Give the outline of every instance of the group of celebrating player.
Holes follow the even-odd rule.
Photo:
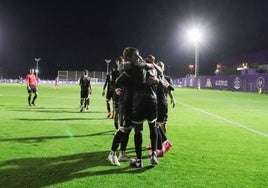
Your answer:
[[[168,113],[168,109],[167,96],[170,95],[171,103],[175,107],[175,100],[172,92],[174,89],[170,77],[164,75],[164,63],[162,62],[155,63],[155,57],[151,55],[144,59],[139,54],[138,48],[128,47],[123,50],[123,55],[116,59],[117,68],[112,70],[111,74],[107,75],[107,78],[103,88],[103,95],[105,95],[105,90],[107,87],[106,97],[106,101],[108,113],[107,118],[113,118],[116,131],[112,142],[112,146],[108,158],[113,165],[120,166],[120,161],[130,161],[131,166],[139,168],[143,168],[142,155],[142,141],[143,123],[146,119],[149,125],[151,143],[145,148],[151,149],[150,156],[150,161],[152,165],[157,165],[158,161],[157,157],[163,157],[165,152],[169,150],[172,145],[166,136],[166,128]],[[134,139],[136,158],[132,160],[126,153],[126,148],[128,143],[130,131],[134,128]],[[113,102],[113,113],[111,112],[110,103],[111,98]],[[118,157],[117,156],[116,151],[120,145],[120,151]]]
[[[107,118],[113,118],[116,131],[112,143],[111,150],[108,156],[109,161],[114,165],[120,166],[120,161],[130,161],[131,166],[138,168],[143,168],[142,155],[142,142],[143,122],[147,120],[150,132],[150,144],[145,148],[151,149],[150,156],[150,161],[153,166],[158,164],[158,157],[163,157],[165,152],[169,150],[172,145],[166,136],[166,129],[168,114],[168,108],[167,95],[171,100],[171,104],[175,107],[175,100],[172,91],[174,90],[170,77],[164,75],[164,63],[160,61],[156,63],[154,56],[150,55],[144,59],[139,55],[139,50],[133,47],[128,47],[123,50],[123,55],[116,59],[116,68],[112,70],[111,74],[107,75],[107,78],[103,88],[103,97],[105,94],[105,90],[107,87],[106,98],[107,109],[108,113]],[[92,92],[88,70],[84,70],[83,75],[79,80],[79,84],[81,88],[80,97],[81,95],[80,108],[81,112],[88,109],[90,101],[89,96]],[[29,94],[28,99],[29,106],[35,105],[35,101],[38,95],[37,88],[37,84],[33,69],[32,68],[26,78],[27,82],[27,89]],[[126,150],[130,133],[134,127],[134,139],[136,158],[132,159],[126,154]],[[113,102],[113,114],[111,111],[110,103],[111,98]],[[115,153],[120,145],[119,156]],[[35,94],[33,100],[30,99],[33,92]]]

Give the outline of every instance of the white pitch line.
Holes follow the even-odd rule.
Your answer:
[[[176,102],[180,104],[188,107],[195,110],[208,115],[213,117],[217,119],[219,119],[233,125],[247,130],[254,133],[261,135],[265,137],[268,137],[268,134],[264,133],[248,127],[239,123],[235,122],[219,116],[208,112],[206,111],[195,107],[184,103],[178,101]]]

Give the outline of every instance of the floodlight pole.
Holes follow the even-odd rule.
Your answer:
[[[36,66],[36,78],[38,78],[39,69],[38,68],[38,62],[42,59],[40,58],[35,58]]]
[[[111,59],[107,60],[105,59],[106,64],[107,62],[107,76],[109,73],[109,64],[111,61]]]
[[[194,42],[194,46],[195,50],[194,48],[195,52],[195,77],[197,77],[199,73],[199,50],[198,41],[196,41]]]

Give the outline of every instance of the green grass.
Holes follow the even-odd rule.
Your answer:
[[[17,84],[0,84],[0,187],[118,187],[203,187],[268,187],[268,95],[260,95],[256,93],[246,93],[226,91],[186,89],[181,88],[174,90],[177,103],[175,109],[169,108],[169,121],[167,135],[173,144],[172,148],[163,158],[159,158],[159,166],[151,166],[147,155],[148,151],[144,150],[143,155],[145,168],[139,169],[131,168],[127,162],[122,162],[120,167],[111,166],[107,158],[112,142],[114,130],[112,119],[106,119],[106,110],[105,101],[101,94],[102,86],[94,85],[89,112],[79,113],[79,87],[75,85],[61,85],[57,90],[51,85],[42,84],[39,88],[39,97],[36,102],[36,107],[27,107],[27,96],[25,84],[22,88]],[[143,146],[149,145],[149,133],[147,123],[145,123]],[[131,156],[135,156],[132,131],[127,152]]]

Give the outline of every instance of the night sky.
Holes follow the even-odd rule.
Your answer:
[[[213,74],[216,64],[233,57],[268,48],[268,0],[159,0],[137,0],[133,1],[123,0],[61,0],[36,0],[32,1],[26,0],[0,0],[0,67],[3,67],[7,75],[15,78],[26,75],[28,69],[35,66],[34,57],[42,58],[39,64],[40,71],[39,76],[44,79],[55,78],[58,70],[82,70],[86,68],[90,71],[106,71],[105,59],[114,59],[121,55],[124,48],[130,46],[138,48],[143,57],[153,54],[157,60],[163,61],[166,65],[166,72],[174,77],[182,77],[189,73],[188,65],[194,63],[194,47],[186,40],[185,32],[191,25],[196,24],[203,28],[205,36],[200,49],[200,74],[205,75]]]

